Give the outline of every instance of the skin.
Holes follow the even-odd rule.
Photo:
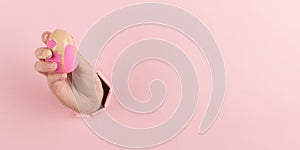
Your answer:
[[[58,65],[54,62],[45,62],[44,60],[52,57],[52,50],[45,47],[41,47],[36,49],[35,54],[38,60],[34,65],[35,70],[41,74],[45,76],[48,82],[48,86],[51,91],[56,97],[59,101],[67,107],[77,112],[84,114],[90,114],[96,111],[100,108],[101,102],[103,95],[103,89],[100,81],[92,66],[78,53],[77,56],[78,61],[78,65],[76,69],[71,73],[66,74],[64,73],[54,73]],[[42,34],[41,39],[45,45],[51,33],[47,31]],[[72,86],[72,81],[75,86]]]

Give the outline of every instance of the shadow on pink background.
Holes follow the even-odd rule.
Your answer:
[[[86,1],[82,2],[70,1],[28,1],[0,0],[0,16],[1,20],[0,29],[1,68],[0,89],[1,93],[0,116],[0,149],[42,149],[46,150],[59,149],[86,149],[90,150],[97,149],[124,149],[111,144],[99,138],[91,132],[81,119],[74,117],[73,113],[60,104],[48,89],[45,78],[34,71],[33,65],[36,60],[34,50],[43,45],[39,38],[43,31],[61,28],[73,34],[78,45],[86,32],[97,20],[115,9],[140,2],[162,2],[185,9],[198,18],[208,27],[220,47],[225,63],[227,74],[227,81],[225,98],[223,107],[218,119],[210,130],[202,136],[198,134],[199,125],[207,106],[211,84],[208,67],[201,53],[196,52],[196,47],[187,41],[184,36],[172,30],[157,26],[142,26],[127,30],[123,32],[110,42],[99,60],[98,69],[108,76],[112,70],[111,66],[122,48],[127,47],[131,42],[151,37],[164,38],[174,42],[184,50],[198,69],[199,84],[201,88],[199,105],[197,111],[187,128],[179,135],[167,143],[150,149],[161,150],[173,149],[178,150],[186,149],[225,150],[261,150],[270,149],[274,150],[291,149],[296,150],[300,149],[299,137],[300,133],[300,64],[299,60],[300,52],[300,23],[299,18],[300,2],[296,0],[288,0],[284,1],[258,0],[247,1],[235,0],[220,1],[216,0],[160,0],[146,1],[142,0],[102,1]],[[170,92],[171,96],[158,111],[146,116],[141,116],[125,111],[116,100],[112,99],[109,112],[115,119],[127,125],[143,127],[152,126],[167,119],[175,110],[178,103],[176,97],[176,85],[180,84],[169,79],[177,79],[172,70],[158,62],[146,62],[136,68],[129,83],[133,85],[133,92],[137,98],[145,99],[149,96],[146,89],[150,79],[157,77],[175,86]],[[164,72],[155,72],[150,65],[158,65]],[[146,75],[142,74],[146,68],[150,69]],[[171,77],[165,76],[165,72],[171,73]]]

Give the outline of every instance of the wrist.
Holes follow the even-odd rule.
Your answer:
[[[87,104],[86,107],[87,108],[85,111],[81,111],[78,113],[81,113],[75,116],[77,116],[84,117],[96,114],[96,113],[105,108],[108,106],[109,99],[111,87],[109,83],[105,77],[99,72],[97,73],[96,73],[95,77],[96,91],[98,96],[98,100],[96,103],[95,101],[92,103]]]

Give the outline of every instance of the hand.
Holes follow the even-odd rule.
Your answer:
[[[35,52],[36,57],[39,59],[34,66],[36,71],[46,76],[48,83],[48,85],[53,94],[67,107],[77,112],[85,114],[89,114],[94,112],[100,108],[101,102],[103,95],[103,90],[102,85],[100,80],[94,71],[93,67],[78,53],[77,56],[78,61],[78,65],[76,69],[71,73],[66,74],[64,73],[54,73],[58,65],[54,62],[45,62],[44,60],[52,57],[52,50],[45,47],[40,47]],[[46,43],[51,32],[44,32],[41,37],[42,41],[46,44]]]

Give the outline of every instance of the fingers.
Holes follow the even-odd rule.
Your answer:
[[[41,61],[37,61],[34,66],[35,70],[41,73],[49,73],[54,72],[57,68],[57,63],[53,62],[47,62]]]
[[[44,48],[38,48],[35,52],[36,57],[39,59],[47,59],[52,57],[52,51],[50,49]]]
[[[36,49],[35,54],[35,56],[41,61],[37,61],[34,65],[35,70],[47,76],[50,73],[54,72],[57,68],[57,64],[54,62],[44,62],[43,60],[51,58],[52,56],[53,55],[51,50],[45,47],[43,47]],[[52,32],[46,31],[41,35],[41,39],[43,42],[43,43],[47,44],[47,42],[51,33]]]
[[[47,31],[45,32],[41,35],[41,39],[46,45],[48,40],[48,39],[51,33],[52,32]]]
[[[66,79],[67,79],[67,74],[63,73],[64,74],[57,73],[53,73],[55,74],[48,74],[47,79],[48,79],[48,83],[51,85],[55,83],[55,82],[62,81]]]

